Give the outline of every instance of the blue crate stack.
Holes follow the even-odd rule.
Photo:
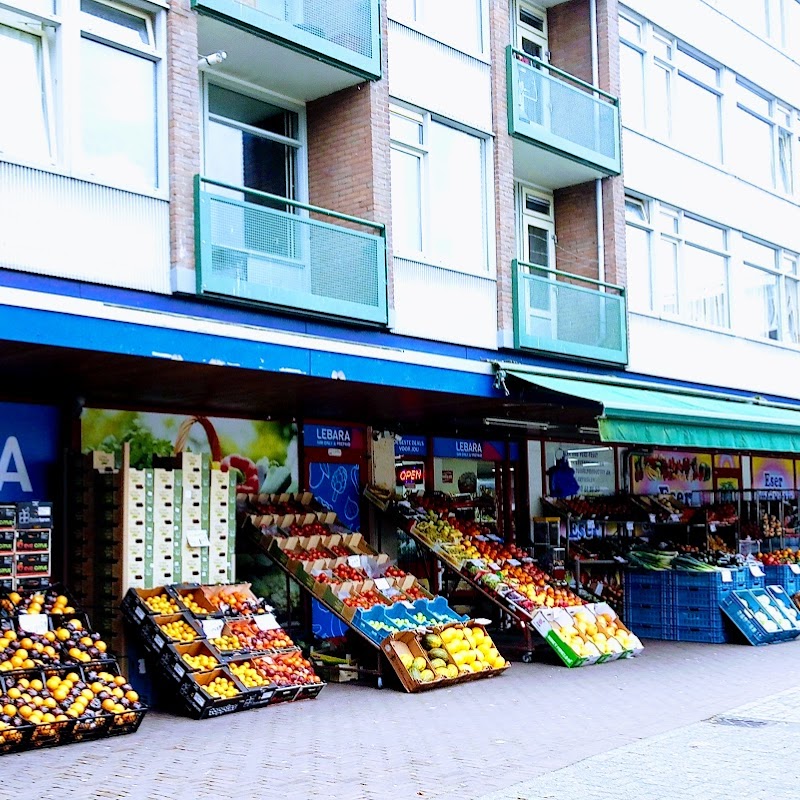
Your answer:
[[[641,638],[669,640],[674,639],[674,627],[671,574],[669,571],[630,571],[624,575],[624,598],[625,620],[633,632]]]
[[[782,586],[789,595],[792,596],[800,591],[800,574],[796,574],[789,565],[782,565],[770,566],[766,565],[761,567],[765,573],[765,582],[767,586],[777,585]]]

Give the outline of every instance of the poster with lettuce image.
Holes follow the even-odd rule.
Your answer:
[[[239,490],[250,493],[277,493],[298,491],[297,426],[279,422],[216,417],[199,418],[187,415],[100,409],[84,409],[81,419],[81,445],[83,452],[98,450],[114,453],[119,465],[124,444],[129,442],[132,466],[140,469],[152,466],[153,456],[168,456],[174,453],[176,442],[182,444],[182,449],[193,453],[207,453],[225,469],[234,472]]]

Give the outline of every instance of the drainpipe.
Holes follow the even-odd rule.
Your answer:
[[[598,280],[605,281],[604,227],[603,218],[603,203],[602,180],[598,178],[595,182],[595,194],[597,241]],[[595,87],[599,86],[599,70],[597,20],[597,5],[596,0],[589,0],[590,17],[591,60],[592,68],[592,83]]]

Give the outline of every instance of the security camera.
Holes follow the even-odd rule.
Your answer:
[[[213,66],[221,64],[227,57],[227,53],[221,49],[211,54],[199,57],[198,66]]]

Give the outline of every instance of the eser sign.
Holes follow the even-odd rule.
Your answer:
[[[49,499],[52,494],[48,481],[48,476],[57,464],[59,444],[59,413],[56,407],[9,403],[0,403],[0,502],[14,502],[24,500]]]

